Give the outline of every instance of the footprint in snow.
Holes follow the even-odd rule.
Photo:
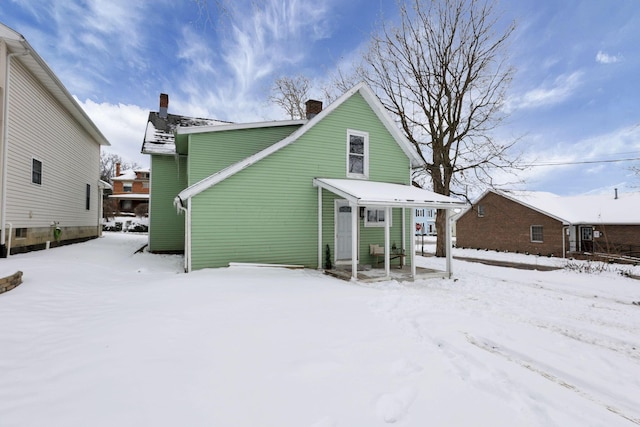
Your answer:
[[[392,363],[391,368],[392,373],[398,376],[406,376],[418,373],[423,371],[423,367],[412,361],[402,358]]]
[[[378,399],[376,405],[376,412],[378,417],[379,417],[387,423],[395,423],[405,417],[410,407],[417,395],[417,391],[411,387],[406,387],[394,393],[386,393],[381,395]]]

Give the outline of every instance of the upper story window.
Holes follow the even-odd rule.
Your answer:
[[[483,217],[485,216],[485,212],[484,205],[477,205],[477,216],[479,217]]]
[[[369,161],[368,156],[368,134],[369,133],[351,130],[347,130],[347,176],[355,178],[368,178],[368,165]]]
[[[32,183],[40,185],[42,184],[42,162],[36,159],[32,159]]]
[[[123,192],[132,192],[132,182],[123,182]]]
[[[91,188],[90,184],[86,184],[85,197],[85,208],[86,210],[90,210],[91,204]]]

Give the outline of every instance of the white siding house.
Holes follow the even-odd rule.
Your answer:
[[[22,36],[0,23],[0,216],[2,256],[6,256],[8,250],[17,252],[85,240],[96,237],[100,234],[103,183],[99,179],[100,146],[110,144],[42,59]]]

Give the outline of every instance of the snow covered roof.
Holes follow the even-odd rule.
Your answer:
[[[127,193],[123,194],[122,193],[118,194],[114,194],[107,196],[110,198],[120,199],[133,200],[142,200],[149,199],[149,194],[131,193]]]
[[[378,98],[365,83],[360,83],[342,95],[325,109],[304,124],[286,138],[249,157],[226,168],[194,184],[179,193],[174,202],[178,204],[192,197],[248,167],[260,160],[291,144],[297,140],[314,126],[355,94],[359,92],[409,159],[412,166],[418,166],[422,163],[419,155],[412,144],[402,133],[393,121]],[[199,128],[188,132],[193,133],[199,131],[212,131],[205,128]],[[184,133],[181,129],[178,133]]]
[[[208,127],[222,125],[228,125],[228,122],[212,119],[198,118],[169,114],[165,117],[160,117],[159,112],[151,112],[150,111],[141,152],[144,154],[161,154],[172,155],[176,153],[175,144],[175,133],[176,129],[181,128],[197,127],[204,126]]]
[[[135,180],[137,176],[136,171],[132,170],[125,170],[120,173],[117,177],[113,177],[112,180],[117,181],[122,181]]]
[[[313,182],[315,186],[326,189],[358,205],[374,206],[415,207],[419,206],[448,209],[465,207],[466,203],[462,201],[413,186],[400,184],[352,179],[339,179],[317,178]]]
[[[552,217],[566,224],[607,224],[630,225],[640,224],[640,192],[624,193],[619,193],[616,200],[614,193],[606,194],[570,196],[559,196],[553,193],[529,191],[503,191],[491,190],[491,191]]]

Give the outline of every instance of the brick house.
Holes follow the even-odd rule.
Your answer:
[[[112,179],[113,187],[113,193],[108,197],[117,203],[117,210],[121,213],[134,213],[136,209],[140,204],[149,204],[149,183],[150,173],[148,168],[143,168],[132,170],[121,171],[121,167],[120,163],[116,163],[116,170],[115,175]]]
[[[457,222],[457,246],[461,247],[558,256],[572,256],[585,253],[617,254],[636,257],[640,256],[640,193],[609,194],[562,197],[551,193],[522,191],[512,192],[489,190],[484,193],[465,211],[461,214]]]

